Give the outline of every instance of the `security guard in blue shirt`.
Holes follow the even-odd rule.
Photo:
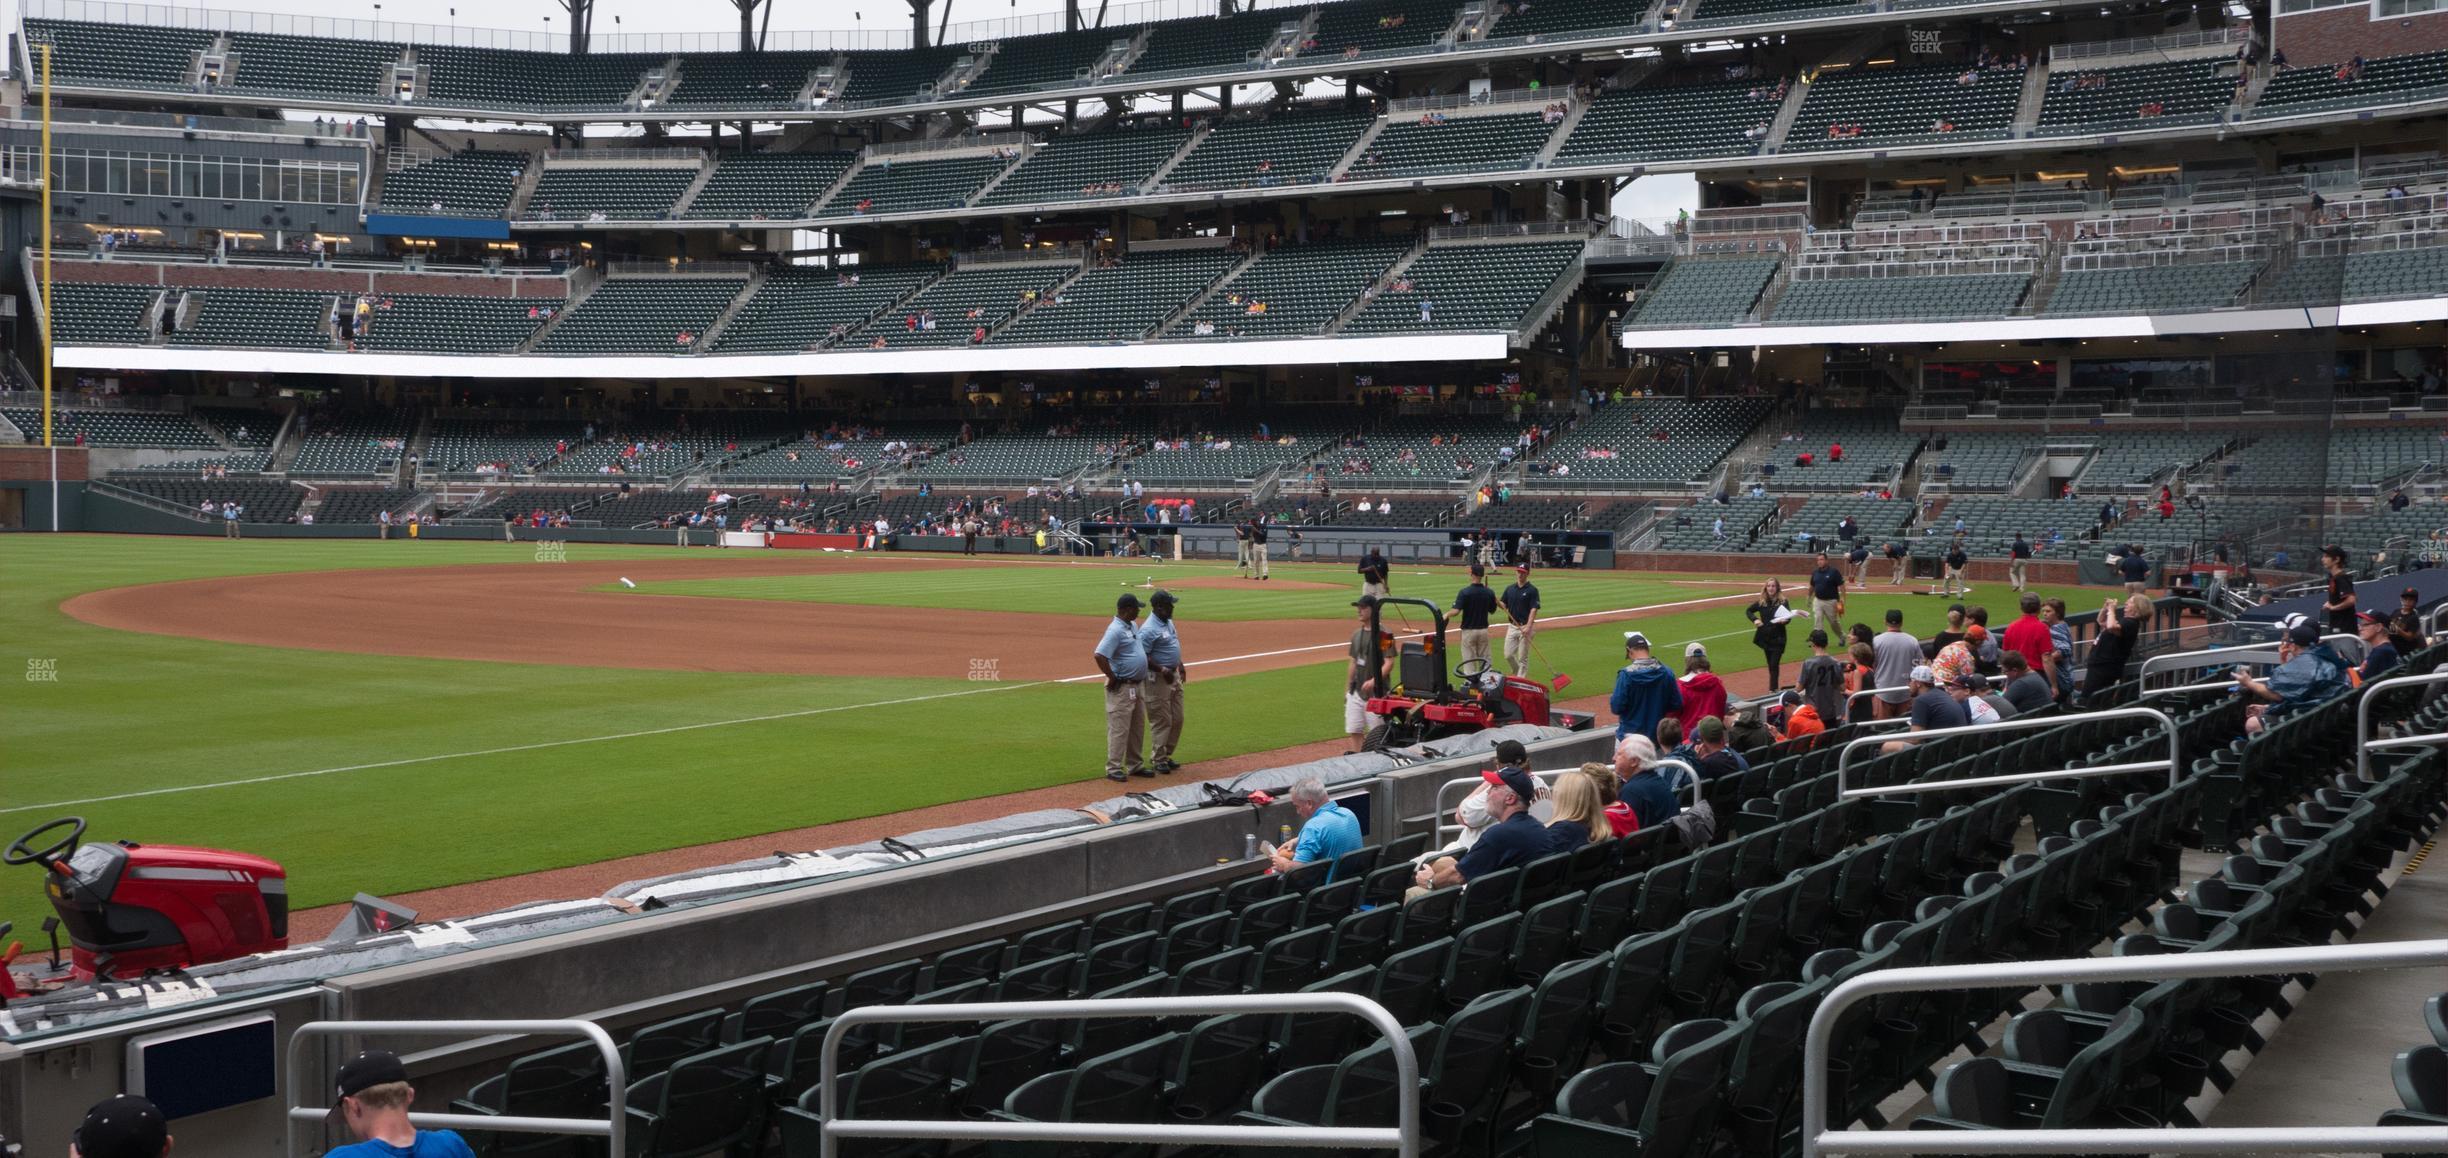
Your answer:
[[[1169,774],[1181,766],[1173,757],[1183,723],[1183,686],[1186,681],[1186,667],[1182,660],[1178,631],[1172,618],[1177,599],[1168,590],[1158,589],[1149,598],[1151,618],[1139,628],[1140,641],[1146,656],[1147,670],[1142,694],[1150,740],[1149,768],[1156,772]]]

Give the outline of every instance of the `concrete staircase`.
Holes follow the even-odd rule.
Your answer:
[[[569,317],[573,315],[602,283],[601,278],[582,287],[576,284],[577,279],[573,276],[570,294],[551,317],[523,342],[515,352],[521,355],[533,353],[544,339]]]
[[[768,271],[760,265],[752,274],[747,283],[704,332],[699,335],[692,347],[693,352],[711,351],[715,342],[745,306],[761,289],[768,279]]]
[[[524,215],[539,185],[545,166],[544,158],[539,154],[523,166],[518,183],[506,209],[506,217],[514,219]]]
[[[1399,259],[1372,284],[1381,291],[1399,281],[1408,268],[1427,252],[1427,245],[1424,240]],[[1319,332],[1325,334],[1337,333],[1374,300],[1372,296],[1364,294],[1358,296],[1335,315]]]
[[[720,156],[715,156],[708,159],[700,168],[696,177],[677,199],[669,214],[674,219],[684,217],[693,202],[707,185],[720,163]]]
[[[1572,100],[1567,113],[1535,157],[1534,167],[1542,168],[1550,164],[1591,107],[1593,102]]]
[[[1011,176],[1034,155],[1035,149],[1043,146],[1025,146],[1020,149],[1017,157],[978,189],[964,204],[970,206],[980,205],[993,190]]]
[[[1762,142],[1762,153],[1775,153],[1780,151],[1810,89],[1808,85],[1796,83],[1789,86],[1786,95]]]
[[[1038,302],[1049,301],[1060,295],[1083,276],[1091,267],[1090,260],[1084,258],[1080,265],[1065,275],[1063,279],[1040,295]],[[1000,334],[1013,325],[1029,311],[1023,308],[1013,312],[987,331],[986,342],[990,343]]]
[[[2029,135],[2036,127],[2049,86],[2050,66],[2044,55],[2026,70],[2026,80],[2020,96],[2013,124],[2013,133],[2017,138]]]
[[[1382,114],[1354,143],[1329,171],[1329,182],[1340,180],[1348,174],[1350,167],[1361,158],[1390,121]]]
[[[1193,131],[1181,147],[1155,170],[1141,186],[1139,191],[1143,193],[1151,192],[1161,187],[1166,177],[1210,136],[1213,130],[1213,121],[1208,121]]]
[[[1214,283],[1185,303],[1151,331],[1151,335],[1161,335],[1191,317],[1200,306],[1222,291],[1259,259],[1260,253],[1254,249]]]

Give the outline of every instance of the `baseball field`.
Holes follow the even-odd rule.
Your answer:
[[[90,836],[254,851],[285,863],[296,908],[490,880],[934,806],[1066,786],[1074,803],[1104,797],[1101,698],[1090,651],[1118,593],[1160,585],[1176,592],[1190,679],[1182,760],[1195,766],[1340,738],[1341,662],[1358,582],[1349,565],[1277,563],[1268,583],[1237,579],[1228,565],[594,547],[523,544],[20,535],[0,541],[0,671],[9,684],[0,746],[0,841],[60,815],[84,815]],[[1603,708],[1626,627],[1639,626],[1671,657],[1690,639],[1707,640],[1721,676],[1762,666],[1741,613],[1756,583],[1723,577],[1560,571],[1539,574],[1546,615],[1534,677],[1572,676],[1561,702]],[[1871,620],[1900,604],[1916,633],[1935,630],[1942,601],[1877,585],[1848,599],[1847,620]],[[0,873],[0,918],[29,933],[45,912],[32,868]],[[1393,592],[1448,603],[1465,578],[1460,568],[1401,565]],[[1975,593],[2004,621],[2012,594],[1995,585]],[[1738,692],[1764,686],[1761,676],[1733,677]],[[1416,610],[1396,630],[1428,627]]]

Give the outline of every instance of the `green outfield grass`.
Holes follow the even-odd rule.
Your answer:
[[[244,848],[285,862],[299,907],[546,869],[1092,778],[1101,773],[1102,729],[1097,686],[653,671],[436,660],[259,647],[114,631],[69,619],[59,604],[82,592],[134,584],[257,573],[450,564],[535,565],[532,545],[23,535],[0,540],[0,676],[10,680],[0,764],[0,841],[63,813],[87,816],[93,837]],[[1147,567],[989,565],[878,577],[845,564],[842,575],[653,584],[705,596],[812,599],[1101,614],[1120,585],[1144,582]],[[1339,657],[1323,651],[1317,664],[1193,682],[1182,759],[1194,761],[1332,737],[1340,733]],[[1253,583],[1250,590],[1184,592],[1190,658],[1231,652],[1230,636],[1202,639],[1198,621],[1350,616],[1348,592],[1277,590]],[[1630,574],[1556,574],[1541,578],[1552,616],[1703,598],[1720,590]],[[1540,636],[1545,655],[1577,680],[1569,696],[1604,693],[1619,662],[1621,624],[1573,627],[1563,620]],[[1736,608],[1713,607],[1643,616],[1639,624],[1664,646],[1712,636],[1721,673],[1758,666]],[[0,875],[0,918],[30,930],[45,912],[31,869]],[[449,608],[421,606],[369,613],[368,634],[449,631]],[[1849,618],[1873,618],[1891,602],[1910,607],[1908,626],[1929,630],[1938,601],[1872,592],[1855,599]],[[1423,578],[1396,573],[1396,591],[1449,600],[1458,572]],[[1345,565],[1279,565],[1278,576],[1341,584],[1355,579]],[[571,559],[670,558],[668,549],[570,547]],[[1230,567],[1172,565],[1165,575],[1228,574]]]

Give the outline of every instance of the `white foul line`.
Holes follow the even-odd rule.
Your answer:
[[[51,810],[125,800],[269,783],[341,773],[391,768],[465,758],[476,758],[815,716],[832,713],[897,706],[1004,691],[1104,679],[1100,673],[1052,680],[994,684],[984,687],[857,704],[839,705],[725,720],[708,721],[604,735],[566,739],[275,774],[199,784],[173,786],[48,803],[0,807],[0,815]],[[1742,596],[1730,595],[1679,601],[1641,607],[1579,613],[1543,618],[1542,623],[1617,616],[1677,608]],[[1185,666],[1231,663],[1318,651],[1343,650],[1348,643],[1337,642],[1195,661]],[[1415,631],[1401,638],[1419,638],[1428,633]]]

